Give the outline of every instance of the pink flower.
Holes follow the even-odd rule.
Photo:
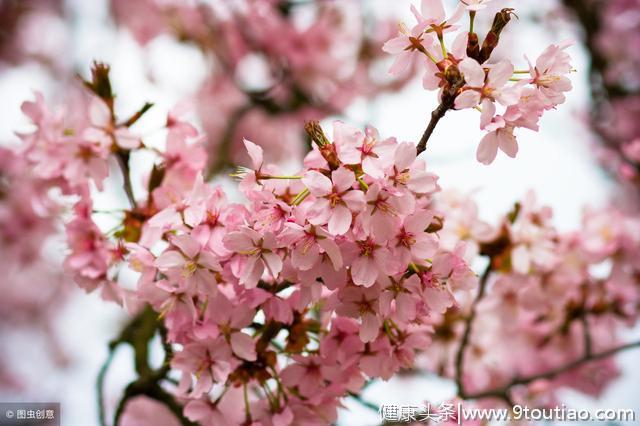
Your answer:
[[[196,377],[196,384],[188,395],[192,398],[198,398],[210,391],[214,383],[224,383],[231,372],[240,362],[234,360],[228,346],[221,338],[218,339],[199,342],[193,342],[185,345],[182,351],[176,353],[171,362],[172,367],[183,372],[179,387],[179,392],[185,394],[192,385],[192,375]]]
[[[390,158],[395,148],[396,142],[395,138],[389,138],[381,141],[378,131],[372,127],[367,127],[364,133],[361,131],[339,121],[334,122],[334,137],[339,159],[346,164],[361,164],[363,172],[374,178],[380,178],[384,176],[383,168]]]
[[[282,383],[288,387],[297,387],[301,396],[308,398],[318,394],[325,387],[325,383],[336,376],[335,368],[323,364],[322,359],[318,356],[305,356],[296,355],[292,356],[294,363],[286,367],[281,373]]]
[[[415,320],[417,313],[417,306],[419,299],[417,295],[412,293],[413,289],[418,287],[419,278],[415,274],[405,280],[404,277],[396,278],[392,277],[388,277],[388,282],[380,295],[379,301],[380,307],[380,313],[384,316],[391,316],[391,308],[393,303],[395,307],[395,316],[399,320],[405,322]]]
[[[492,0],[460,0],[461,3],[463,3],[468,11],[478,11],[486,8],[488,3]]]
[[[320,352],[323,357],[331,361],[337,361],[341,363],[347,363],[363,350],[364,345],[359,336],[359,325],[354,319],[337,316],[339,317],[334,318],[331,325],[331,329],[328,335],[323,338],[320,347]]]
[[[408,69],[412,68],[417,60],[421,59],[423,55],[422,51],[428,49],[433,42],[433,35],[425,33],[425,29],[428,27],[429,21],[423,21],[414,26],[410,31],[403,25],[400,26],[399,35],[396,37],[387,41],[383,46],[383,51],[397,56],[393,64],[389,70],[390,74],[398,75],[402,74]]]
[[[399,226],[392,245],[394,256],[398,256],[400,264],[408,265],[411,262],[416,262],[421,265],[428,259],[432,258],[438,247],[438,242],[432,235],[425,232],[434,217],[431,213],[423,211],[419,211],[406,217],[401,225]]]
[[[235,253],[236,261],[232,267],[233,274],[239,278],[241,284],[248,288],[255,288],[263,275],[266,269],[270,276],[276,278],[282,269],[282,260],[276,252],[278,246],[274,234],[270,232],[262,234],[247,226],[244,226],[238,231],[231,232],[224,237],[223,242],[224,246]]]
[[[382,241],[386,241],[395,235],[401,221],[401,217],[412,212],[415,206],[415,201],[413,197],[409,196],[397,196],[388,191],[384,190],[377,181],[368,188],[366,195],[366,209],[361,216],[365,231],[371,235],[375,235],[377,240]]]
[[[492,163],[496,156],[498,148],[510,157],[514,158],[518,151],[518,147],[517,142],[513,133],[514,129],[513,125],[507,124],[504,118],[499,116],[494,116],[495,112],[495,106],[493,102],[485,100],[482,105],[481,127],[490,131],[484,136],[477,149],[476,156],[477,160],[486,165]]]
[[[193,107],[187,103],[181,103],[174,106],[169,112],[167,118],[166,126],[168,130],[167,141],[167,145],[171,145],[174,146],[179,144],[186,140],[195,138],[199,135],[197,129],[187,121],[182,118]]]
[[[220,291],[213,298],[209,299],[201,329],[202,333],[202,337],[208,337],[217,338],[219,333],[223,334],[234,355],[242,359],[249,361],[255,361],[257,357],[255,343],[252,337],[241,330],[250,325],[256,313],[255,309],[236,301],[231,300]]]
[[[86,291],[91,292],[108,281],[107,274],[112,258],[111,252],[112,248],[109,241],[105,238],[100,230],[91,218],[92,203],[86,200],[82,200],[74,206],[75,216],[65,227],[69,247],[71,251],[64,262],[65,270],[72,274],[76,283]]]
[[[218,406],[211,403],[207,397],[199,399],[190,399],[185,405],[183,409],[184,415],[190,420],[202,426],[232,426],[232,424],[226,415],[222,413]]]
[[[393,158],[393,162],[391,166],[387,167],[386,174],[394,187],[399,188],[407,188],[408,190],[418,194],[426,194],[434,192],[438,189],[437,181],[438,177],[434,174],[426,171],[424,162],[416,158],[417,154],[415,145],[409,142],[402,142],[396,146]]]
[[[465,9],[459,4],[456,8],[453,15],[449,18],[446,17],[446,12],[443,5],[442,0],[422,0],[420,13],[416,10],[415,6],[411,5],[411,11],[419,22],[425,22],[436,27],[443,26],[445,30],[442,32],[453,31],[459,27],[452,25],[462,17]]]
[[[242,179],[240,189],[251,189],[259,183],[262,175],[263,159],[263,150],[261,147],[246,139],[242,139],[251,161],[252,168],[250,169],[243,168],[243,173],[241,177]]]
[[[455,109],[473,108],[478,105],[484,99],[488,99],[496,101],[505,106],[513,105],[518,102],[519,98],[518,86],[504,87],[512,76],[514,69],[513,64],[507,61],[502,61],[490,67],[485,82],[485,72],[482,66],[476,60],[469,58],[465,58],[459,65],[459,69],[463,73],[466,84],[463,88],[463,91],[455,99]]]
[[[398,263],[398,259],[394,259],[386,246],[378,243],[372,236],[368,236],[349,245],[347,249],[348,253],[344,256],[352,259],[350,271],[354,283],[359,286],[370,287],[374,284],[379,276],[399,272],[400,265]]]
[[[287,232],[284,237],[289,246],[293,246],[291,260],[293,266],[302,271],[306,271],[311,269],[318,264],[323,256],[327,256],[330,260],[335,270],[341,269],[343,263],[342,256],[339,248],[336,243],[327,232],[321,228],[310,225],[303,227],[294,223],[289,223]]]
[[[379,288],[366,288],[354,286],[350,286],[340,291],[339,296],[341,303],[336,309],[337,314],[360,320],[359,336],[362,342],[366,343],[375,340],[379,333],[380,328],[382,325],[382,319],[379,314],[379,304],[378,300]]]
[[[354,172],[342,167],[333,171],[330,179],[318,172],[313,170],[306,172],[302,181],[307,187],[315,199],[309,208],[309,222],[315,225],[321,225],[328,224],[329,233],[333,235],[341,235],[347,232],[352,222],[352,214],[362,211],[365,205],[364,195],[361,191],[351,189],[356,181]]]
[[[539,90],[545,100],[547,108],[551,108],[564,102],[565,98],[564,93],[571,90],[572,86],[571,82],[567,76],[572,70],[572,66],[570,62],[571,58],[564,50],[573,44],[571,42],[567,42],[560,45],[551,45],[540,55],[536,61],[535,67],[530,64],[530,71],[532,82]]]
[[[216,291],[216,280],[214,276],[214,271],[220,271],[221,267],[214,254],[193,237],[187,234],[183,234],[174,237],[170,239],[173,248],[165,251],[155,260],[155,266],[173,281],[179,284],[181,288],[187,288],[191,287],[205,294],[213,295]]]

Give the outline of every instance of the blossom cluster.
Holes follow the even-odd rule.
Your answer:
[[[564,51],[571,43],[549,46],[532,64],[529,60],[527,68],[519,69],[508,59],[497,60],[492,54],[499,42],[501,32],[510,20],[513,13],[513,9],[502,9],[496,16],[481,46],[473,28],[476,12],[486,6],[486,2],[460,2],[451,16],[447,16],[441,1],[423,0],[420,12],[412,5],[412,11],[417,22],[411,29],[401,24],[398,36],[386,42],[382,49],[397,56],[390,70],[392,74],[400,73],[413,63],[421,63],[425,69],[422,86],[428,91],[439,90],[439,98],[445,103],[449,97],[453,102],[453,107],[458,110],[472,108],[480,111],[480,128],[488,133],[480,141],[477,151],[477,160],[488,165],[496,158],[498,149],[511,157],[516,157],[518,146],[514,132],[518,127],[537,131],[543,113],[556,107],[565,101],[565,94],[572,86],[568,76],[572,69],[569,55]],[[470,14],[470,31],[463,31],[459,23],[466,11]],[[449,50],[444,36],[456,33]]]
[[[39,93],[21,107],[35,129],[20,134],[22,148],[0,165],[12,179],[12,186],[34,196],[19,198],[8,214],[0,210],[0,237],[32,251],[41,235],[51,232],[49,218],[56,206],[35,207],[33,200],[47,200],[52,187],[75,204],[65,225],[68,249],[64,269],[80,287],[121,305],[138,318],[150,315],[162,342],[166,358],[161,368],[147,372],[136,351],[136,370],[142,379],[129,386],[117,411],[115,424],[133,424],[140,414],[149,423],[173,425],[176,417],[203,425],[323,425],[335,423],[343,398],[357,397],[368,383],[417,367],[455,380],[459,398],[517,400],[537,405],[553,403],[558,386],[568,386],[597,396],[617,373],[610,358],[551,375],[547,373],[620,344],[619,330],[636,323],[640,298],[640,222],[616,208],[586,212],[581,231],[561,233],[552,226],[552,209],[538,206],[530,194],[494,226],[481,220],[473,200],[439,188],[438,178],[418,155],[420,145],[383,136],[372,126],[362,129],[334,120],[331,139],[316,120],[304,125],[312,146],[298,171],[291,173],[265,159],[265,150],[249,136],[242,141],[250,163],[234,172],[243,202],[234,202],[234,194],[207,181],[211,164],[204,147],[205,136],[184,118],[182,107],[170,111],[164,124],[165,149],[152,148],[134,128],[151,105],[145,105],[127,119],[119,116],[106,64],[95,63],[83,94],[71,99],[63,109],[50,108]],[[412,9],[418,24],[384,44],[386,51],[398,54],[391,72],[402,73],[419,60],[425,66],[424,87],[441,91],[435,117],[449,109],[475,108],[481,112],[481,128],[487,131],[476,154],[481,163],[492,163],[499,149],[514,157],[518,148],[512,131],[519,126],[535,129],[542,114],[563,102],[571,69],[565,44],[552,45],[527,70],[517,70],[510,61],[494,61],[492,54],[513,11],[500,10],[481,46],[472,23],[489,1],[463,1],[449,19],[439,0]],[[342,56],[330,54],[348,37],[348,23],[333,3],[319,8],[316,22],[304,31],[288,20],[292,11],[267,0],[245,9],[207,7],[151,1],[114,3],[117,12],[143,42],[169,29],[211,50],[220,61],[218,73],[226,74],[269,39],[270,62],[287,63],[285,84],[274,89],[275,100],[237,88],[236,82],[223,80],[217,102],[230,102],[229,115],[248,100],[266,111],[285,112],[302,92],[326,96],[324,106],[341,107],[363,87],[351,87],[364,69],[342,77]],[[118,210],[118,226],[105,232],[96,219],[93,194],[106,188],[117,166],[129,206]],[[286,143],[288,131],[277,118],[245,118],[255,131]],[[155,155],[144,176],[142,193],[131,184],[131,157],[142,151]],[[460,31],[449,51],[444,40],[467,11],[471,22],[469,31]],[[165,404],[172,413],[132,401],[141,394]],[[24,229],[15,229],[10,217],[23,206]],[[20,182],[15,176],[21,169],[32,169],[33,178]],[[137,351],[140,343],[123,331],[123,339]],[[122,13],[144,3],[150,13]],[[485,272],[478,276],[470,266],[485,263]],[[169,25],[160,25],[169,14],[176,19]],[[137,282],[125,282],[133,270]],[[302,116],[287,116],[295,124]]]
[[[580,22],[591,42],[586,46],[592,59],[592,74],[597,75],[598,80],[593,89],[595,105],[591,117],[591,124],[603,143],[600,155],[603,162],[621,181],[632,186],[636,191],[640,176],[640,130],[636,118],[640,109],[640,81],[637,75],[637,71],[640,61],[637,48],[640,42],[640,19],[638,15],[638,3],[634,1],[618,0],[608,2],[590,1],[583,4]]]
[[[455,304],[454,292],[473,289],[477,277],[463,260],[464,245],[452,251],[440,250],[436,230],[440,223],[432,206],[432,196],[438,189],[436,176],[426,170],[424,162],[416,158],[416,147],[411,143],[381,138],[375,129],[360,130],[336,121],[333,142],[322,140],[305,158],[305,167],[298,175],[284,176],[276,167],[263,163],[263,149],[245,140],[253,167],[239,171],[240,187],[250,205],[229,203],[220,189],[212,189],[199,179],[185,197],[165,206],[150,219],[139,243],[126,246],[132,253],[132,264],[142,273],[137,290],[138,297],[164,316],[170,340],[183,346],[171,365],[183,373],[179,390],[195,401],[185,407],[200,403],[216,384],[225,388],[233,385],[269,387],[274,380],[279,386],[264,392],[263,398],[250,403],[253,418],[259,417],[265,424],[280,416],[292,425],[312,417],[334,422],[340,397],[359,390],[368,378],[389,378],[402,367],[411,367],[416,349],[423,349],[429,340],[425,319]],[[153,253],[158,241],[164,239],[163,250]],[[290,362],[282,364],[275,354],[286,355]],[[206,423],[209,413],[196,419]]]
[[[44,337],[50,350],[40,356],[45,361],[52,361],[59,366],[66,361],[55,335],[49,324],[68,295],[66,282],[58,264],[47,258],[45,241],[49,240],[58,230],[62,206],[49,194],[52,184],[35,177],[31,171],[28,162],[20,151],[14,148],[0,147],[0,252],[2,256],[0,260],[0,291],[2,295],[0,302],[0,333],[3,345],[10,346],[15,345],[15,331],[34,338]],[[13,391],[24,387],[24,372],[13,364],[13,357],[6,350],[0,356],[0,386],[5,390]]]
[[[612,206],[606,209],[585,211],[580,230],[562,233],[551,225],[552,213],[550,207],[539,207],[532,192],[496,225],[490,225],[479,218],[476,205],[471,199],[458,193],[444,193],[438,200],[440,209],[458,215],[444,214],[448,219],[439,235],[446,245],[465,242],[489,261],[485,297],[475,308],[477,312],[468,350],[465,354],[464,384],[470,393],[500,387],[513,380],[537,375],[570,363],[586,354],[597,354],[622,342],[621,331],[637,324],[640,295],[637,279],[640,268],[640,220]],[[558,389],[568,387],[597,398],[619,373],[615,362],[608,357],[582,366],[547,380],[538,380],[514,390],[513,398],[532,406],[553,406],[559,401]],[[462,338],[465,319],[472,308],[473,302],[467,299],[443,315],[431,317],[436,332],[430,346],[416,361],[424,368],[451,377],[455,376],[455,356]]]

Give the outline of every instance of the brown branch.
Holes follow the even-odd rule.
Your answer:
[[[634,342],[619,346],[597,354],[593,353],[593,344],[586,315],[581,316],[584,340],[584,354],[579,358],[561,366],[544,372],[528,376],[515,378],[505,385],[487,390],[469,393],[464,388],[464,358],[466,350],[469,344],[473,328],[473,324],[477,314],[477,307],[485,294],[491,270],[491,261],[486,268],[480,280],[479,290],[472,304],[470,312],[465,321],[465,326],[460,345],[456,354],[455,365],[455,382],[458,388],[458,395],[463,399],[499,398],[513,406],[510,396],[510,392],[513,387],[528,384],[537,380],[552,379],[562,374],[570,371],[587,363],[603,359],[623,351],[640,347],[640,341]]]
[[[453,109],[458,90],[464,85],[464,78],[458,78],[455,82],[443,90],[441,98],[441,102],[436,109],[432,111],[430,120],[417,146],[417,153],[418,155],[426,150],[426,146],[439,121],[443,118],[448,110]]]
[[[115,156],[122,172],[123,180],[123,188],[132,209],[135,210],[137,206],[133,192],[130,174],[130,170],[129,165],[130,151],[125,151],[120,150],[116,152]]]
[[[464,398],[465,393],[463,381],[464,371],[464,358],[467,347],[469,343],[472,330],[477,311],[477,306],[484,296],[486,292],[486,289],[491,270],[491,259],[480,279],[479,290],[472,304],[470,312],[465,321],[465,326],[460,345],[457,352],[455,362],[455,381],[458,388],[459,395]]]
[[[601,360],[630,349],[640,348],[640,341],[634,342],[619,346],[597,354],[585,355],[577,359],[559,367],[537,374],[514,379],[504,386],[488,390],[475,393],[467,393],[459,395],[464,399],[478,399],[494,397],[497,398],[503,398],[514,386],[525,385],[529,384],[537,380],[548,379],[552,379],[590,362]]]
[[[582,326],[583,336],[583,343],[585,355],[591,356],[593,352],[593,346],[590,329],[587,315],[585,314],[580,317],[580,321]]]
[[[109,344],[109,355],[99,374],[97,385],[98,389],[98,401],[101,426],[106,426],[106,418],[104,406],[104,395],[103,386],[104,378],[110,365],[115,349],[120,345],[126,343],[132,347],[134,354],[134,365],[138,378],[127,386],[114,414],[113,426],[118,426],[121,418],[129,401],[138,395],[144,395],[165,405],[176,417],[182,426],[196,426],[182,414],[182,405],[168,392],[162,388],[161,383],[166,377],[170,369],[170,360],[173,353],[171,345],[167,341],[165,329],[157,314],[150,307],[146,307],[126,325],[117,338]],[[153,369],[149,363],[149,345],[156,333],[160,334],[165,353],[164,363],[157,369]]]

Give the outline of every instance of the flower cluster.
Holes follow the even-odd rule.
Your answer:
[[[59,227],[59,216],[63,210],[61,206],[49,193],[53,185],[34,176],[22,152],[15,148],[0,147],[0,252],[2,256],[0,260],[0,291],[2,295],[0,302],[0,339],[3,346],[12,347],[16,345],[16,336],[45,340],[49,350],[42,353],[39,357],[44,363],[52,361],[61,367],[66,361],[55,333],[50,325],[69,295],[67,281],[60,270],[58,258],[55,262],[47,257],[48,246]],[[9,392],[20,390],[25,386],[24,373],[14,354],[4,351],[0,356],[0,387]]]
[[[591,1],[580,4],[576,14],[577,20],[590,42],[586,44],[587,51],[591,57],[591,72],[594,76],[593,81],[594,105],[591,114],[591,125],[603,145],[599,151],[602,162],[622,182],[636,191],[640,180],[640,127],[637,122],[636,118],[640,110],[640,80],[637,74],[640,58],[637,48],[640,42],[640,19],[638,15],[638,3],[634,1],[616,0],[607,2]],[[572,2],[565,2],[570,9],[575,9],[579,5]]]
[[[136,295],[164,316],[170,341],[184,346],[172,361],[172,366],[183,373],[179,391],[199,404],[216,384],[223,389],[236,385],[261,389],[262,398],[250,402],[252,414],[264,418],[282,415],[295,424],[312,416],[334,421],[340,397],[359,390],[368,378],[389,378],[402,367],[411,367],[415,351],[424,348],[430,337],[425,322],[430,315],[441,314],[455,303],[454,293],[473,289],[477,278],[464,261],[464,245],[452,251],[441,250],[436,232],[440,223],[433,208],[433,194],[439,190],[436,176],[427,171],[413,144],[382,138],[373,127],[363,131],[336,121],[332,143],[320,136],[318,145],[306,156],[304,169],[297,175],[282,175],[275,166],[263,164],[262,148],[245,140],[253,168],[240,170],[241,188],[250,205],[229,203],[220,189],[211,188],[198,179],[184,197],[168,205],[149,220],[139,243],[126,246],[132,253],[131,265],[142,273]],[[311,126],[316,135],[321,134],[316,124]],[[284,364],[276,355],[287,356]]]
[[[455,110],[474,108],[480,111],[480,128],[487,132],[477,148],[477,160],[484,164],[490,164],[495,158],[499,149],[511,158],[516,156],[518,148],[514,130],[522,127],[537,131],[539,121],[544,112],[553,109],[565,100],[564,92],[571,90],[571,83],[567,76],[571,71],[570,56],[564,51],[571,43],[549,46],[534,63],[529,62],[527,69],[517,69],[511,61],[505,59],[499,60],[491,56],[499,42],[501,33],[513,14],[513,9],[503,9],[497,15],[481,46],[473,28],[475,15],[487,2],[460,2],[452,15],[448,18],[441,1],[423,0],[421,11],[411,8],[418,23],[409,30],[402,24],[398,36],[385,43],[384,50],[397,56],[390,70],[392,74],[400,73],[414,62],[422,63],[426,69],[423,78],[423,85],[426,90],[439,90],[439,97],[442,103],[452,102]],[[465,10],[469,11],[470,21],[469,31],[463,31],[458,23],[464,15]],[[458,32],[448,50],[444,36],[454,32]]]
[[[598,211],[586,211],[580,231],[560,233],[551,226],[551,210],[547,207],[538,207],[531,193],[494,227],[477,218],[473,201],[458,194],[444,194],[438,200],[438,206],[445,212],[458,210],[462,204],[469,213],[465,222],[446,223],[442,232],[448,234],[453,242],[462,241],[479,246],[480,254],[490,259],[486,274],[482,279],[486,294],[480,302],[467,301],[433,319],[433,325],[437,331],[429,349],[418,358],[417,363],[427,369],[454,377],[458,368],[456,359],[469,311],[475,310],[475,324],[463,355],[464,371],[461,384],[469,396],[490,389],[501,389],[513,381],[560,369],[560,373],[542,379],[521,382],[520,388],[513,388],[511,397],[525,404],[541,406],[554,405],[559,397],[555,391],[566,386],[597,397],[619,373],[610,357],[563,371],[562,367],[584,357],[600,353],[619,344],[622,339],[619,331],[637,323],[640,298],[637,275],[640,271],[640,223],[637,218],[624,213],[614,207]]]
[[[439,188],[438,178],[418,155],[425,146],[381,136],[374,127],[356,128],[337,120],[330,139],[317,121],[308,121],[304,128],[313,145],[295,174],[265,160],[264,147],[245,138],[243,144],[251,164],[234,172],[243,202],[234,202],[235,194],[207,182],[211,163],[202,147],[203,135],[185,119],[181,106],[170,111],[162,129],[167,138],[164,149],[151,148],[132,128],[151,106],[147,104],[127,119],[119,119],[107,66],[95,63],[84,94],[71,100],[63,111],[49,108],[39,93],[22,107],[35,126],[33,132],[21,133],[23,149],[0,163],[0,242],[26,246],[15,253],[31,253],[41,235],[49,233],[56,204],[43,204],[54,186],[75,203],[65,227],[68,249],[64,268],[80,287],[124,306],[135,318],[109,349],[126,342],[134,349],[138,379],[129,385],[115,413],[115,424],[135,424],[137,419],[169,425],[180,424],[288,426],[333,424],[344,397],[358,397],[367,383],[418,367],[455,380],[458,398],[546,405],[554,400],[559,385],[598,395],[617,372],[606,352],[620,347],[619,329],[636,324],[640,299],[640,222],[616,208],[586,212],[582,230],[563,234],[553,227],[551,209],[537,205],[531,193],[495,225],[482,221],[473,200]],[[248,121],[260,134],[289,144],[280,114],[295,112],[284,120],[295,130],[309,99],[325,97],[319,106],[339,109],[364,88],[352,87],[369,64],[344,77],[344,58],[335,51],[350,35],[348,22],[337,5],[318,6],[318,19],[304,31],[290,20],[293,3],[255,2],[255,7],[199,6],[150,1],[114,3],[117,13],[143,42],[169,29],[213,52],[226,79],[214,79],[211,89],[221,103],[230,102],[221,116]],[[513,133],[518,126],[536,129],[542,113],[563,103],[571,68],[564,44],[551,46],[526,70],[518,70],[508,61],[495,61],[492,54],[514,10],[500,10],[481,45],[472,27],[475,18],[489,0],[464,0],[448,19],[440,0],[424,1],[421,10],[412,9],[418,24],[385,43],[385,50],[398,54],[391,72],[402,73],[420,61],[425,66],[424,88],[441,91],[426,138],[447,110],[473,108],[481,112],[481,127],[488,132],[478,147],[478,160],[490,164],[499,149],[514,157],[518,148]],[[264,92],[239,90],[232,74],[256,50],[268,52],[270,64],[283,65],[282,84]],[[128,206],[115,211],[118,226],[105,232],[98,223],[93,194],[108,187],[112,165],[119,167]],[[131,157],[142,151],[155,155],[143,178],[143,191],[131,184]],[[147,359],[149,344],[159,334],[165,354],[164,364],[154,369]],[[445,39],[467,11],[471,22],[469,30],[458,33],[449,51]],[[20,183],[18,170],[33,168],[33,178]],[[149,15],[122,12],[146,3]],[[277,116],[244,115],[258,107]],[[13,212],[21,210],[21,229],[14,229]],[[469,265],[484,263],[486,268],[479,278]],[[13,202],[16,187],[29,196]],[[160,25],[171,14],[171,25]],[[135,271],[136,283],[126,282]]]

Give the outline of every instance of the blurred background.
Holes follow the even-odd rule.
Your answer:
[[[245,161],[239,142],[244,136],[264,146],[270,159],[295,171],[306,148],[302,130],[305,119],[320,118],[327,129],[336,117],[361,127],[371,123],[384,136],[395,136],[400,140],[417,141],[426,127],[431,110],[437,105],[436,95],[422,89],[420,68],[393,80],[387,73],[391,60],[380,50],[383,42],[393,35],[399,21],[413,22],[408,0],[340,0],[340,25],[345,42],[334,58],[316,58],[331,78],[326,82],[311,73],[322,67],[304,62],[315,50],[301,50],[295,77],[275,74],[268,58],[278,46],[254,45],[239,58],[219,47],[245,35],[226,29],[224,12],[218,28],[210,29],[206,10],[219,11],[224,0],[174,2],[170,0],[0,0],[0,145],[16,145],[19,141],[14,133],[30,129],[19,107],[39,90],[48,100],[64,102],[78,92],[78,75],[87,76],[94,59],[110,64],[119,110],[133,113],[147,100],[155,104],[137,129],[151,143],[163,140],[157,131],[175,105],[191,105],[190,116],[207,135],[211,169],[219,175],[215,179],[232,191],[227,173],[233,165]],[[494,0],[487,11],[479,14],[478,33],[486,31],[495,10],[514,6],[519,19],[508,26],[498,54],[509,57],[521,68],[528,67],[524,54],[534,60],[547,45],[568,39],[576,40],[569,50],[574,62],[573,87],[564,105],[543,117],[540,132],[521,131],[518,136],[520,149],[516,160],[500,155],[489,168],[475,161],[475,150],[481,137],[476,110],[449,113],[435,131],[424,156],[431,170],[439,175],[441,187],[474,194],[483,218],[491,223],[532,188],[541,202],[552,207],[559,230],[577,229],[585,206],[602,207],[613,198],[630,200],[625,186],[634,186],[635,173],[618,142],[611,142],[611,128],[621,128],[611,115],[601,121],[609,130],[594,126],[594,112],[636,111],[634,102],[622,107],[612,104],[607,86],[620,86],[632,94],[637,88],[627,52],[596,39],[595,34],[610,24],[628,38],[616,35],[628,50],[640,51],[638,28],[640,3],[627,1],[622,12],[603,8],[599,2],[544,0],[524,2]],[[64,277],[60,266],[65,250],[58,223],[37,242],[38,258],[23,264],[6,255],[9,249],[0,242],[0,292],[0,401],[61,401],[64,426],[97,425],[96,377],[107,355],[107,346],[128,318],[119,306],[102,302],[97,294],[85,295]],[[398,376],[389,383],[374,383],[364,395],[375,404],[418,404],[425,400],[442,401],[456,393],[452,383],[427,377],[407,379]],[[565,401],[578,408],[640,408],[638,352],[620,354],[622,375],[598,401],[570,392]],[[119,349],[106,381],[106,398],[112,405],[134,374],[128,347]],[[283,2],[283,11],[302,31],[313,23],[314,1]],[[341,425],[376,425],[377,414],[348,400],[339,420]],[[99,197],[96,207],[107,209],[127,203],[113,181]],[[594,53],[611,52],[606,69],[594,69]],[[600,15],[599,27],[590,26],[583,9]],[[624,137],[621,145],[635,138],[631,129]],[[107,229],[111,219],[107,216],[97,219]],[[142,175],[134,176],[134,185],[142,185]],[[451,11],[457,2],[444,0]],[[623,12],[628,15],[621,21],[614,20]],[[355,54],[361,62],[350,63]]]

